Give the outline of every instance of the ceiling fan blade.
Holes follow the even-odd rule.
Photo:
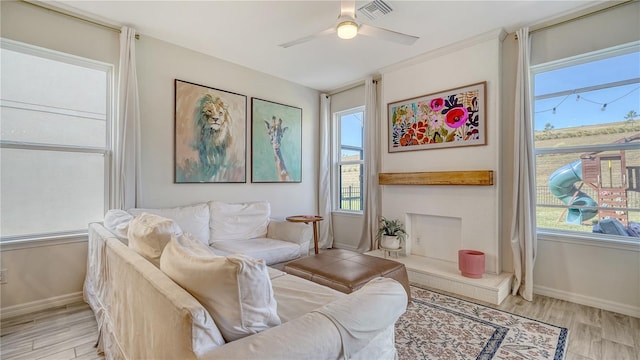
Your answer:
[[[286,48],[306,42],[318,37],[334,33],[336,32],[335,26],[330,28],[326,29],[317,33],[300,38],[297,39],[286,43],[281,44],[277,45],[283,48]]]
[[[358,34],[382,39],[406,45],[411,45],[420,38],[418,37],[401,33],[394,31],[373,26],[365,24],[360,24],[358,30]]]
[[[341,2],[341,6],[340,17],[347,16],[351,18],[351,19],[355,19],[355,0],[342,0]]]

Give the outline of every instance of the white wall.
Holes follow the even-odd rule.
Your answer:
[[[500,174],[500,140],[499,133],[501,117],[500,98],[500,54],[503,31],[496,31],[429,53],[405,63],[382,70],[381,172],[420,172],[476,170],[493,170]],[[387,149],[388,125],[387,103],[477,83],[487,81],[486,104],[487,144],[480,146],[389,153]],[[496,176],[494,186],[428,186],[416,185],[406,186],[390,185],[382,186],[382,216],[408,221],[416,214],[438,217],[460,218],[461,229],[451,229],[460,235],[458,239],[448,238],[436,240],[440,243],[430,245],[438,248],[444,242],[457,249],[469,248],[486,252],[486,272],[499,273],[501,269],[500,246],[500,214],[499,210],[500,182]],[[449,255],[442,260],[457,262],[457,252],[443,251]],[[426,228],[420,241],[434,241]]]
[[[271,204],[273,215],[279,217],[300,213],[315,213],[317,209],[317,177],[319,93],[314,90],[151,38],[142,34],[136,45],[137,64],[142,120],[142,168],[143,187],[140,206],[172,206],[216,199],[226,201],[268,200]],[[174,162],[174,78],[247,95],[247,129],[250,128],[250,98],[255,97],[303,108],[302,131],[302,182],[287,184],[251,184],[248,165],[247,184],[173,184],[173,170]],[[86,243],[74,240],[70,242],[37,248],[25,248],[1,245],[1,267],[8,270],[8,284],[1,285],[0,309],[5,313],[38,308],[65,299],[65,294],[80,299],[86,264]],[[118,65],[119,34],[78,20],[48,12],[20,2],[2,1],[0,5],[0,24],[2,37]],[[247,134],[247,164],[250,162],[250,135]]]

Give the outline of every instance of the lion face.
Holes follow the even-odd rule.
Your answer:
[[[205,124],[213,130],[217,131],[226,124],[225,124],[228,120],[227,110],[224,105],[220,99],[216,99],[214,100],[208,101],[203,105],[202,110],[202,119]]]

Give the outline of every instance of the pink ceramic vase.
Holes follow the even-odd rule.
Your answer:
[[[485,270],[485,255],[483,252],[474,250],[458,250],[458,263],[462,276],[473,278],[482,278],[483,274]]]

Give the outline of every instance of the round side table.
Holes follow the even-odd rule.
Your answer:
[[[307,224],[311,222],[313,224],[314,238],[314,246],[315,254],[319,254],[318,243],[318,234],[317,223],[323,220],[323,217],[314,215],[296,215],[294,216],[290,216],[286,218],[287,221],[294,222],[303,222]]]

